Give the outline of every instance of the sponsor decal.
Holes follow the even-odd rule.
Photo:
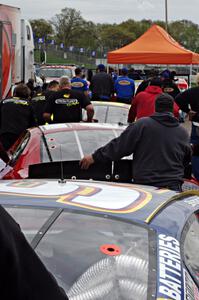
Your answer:
[[[33,103],[35,100],[35,102],[38,101],[45,101],[46,100],[44,95],[40,94],[39,93],[36,97],[32,98]]]
[[[21,105],[29,105],[29,104],[26,100],[22,100],[13,98],[14,99],[7,99],[3,101],[3,104],[10,103],[18,104]]]
[[[59,105],[61,104],[62,105],[66,105],[67,107],[79,105],[79,101],[76,99],[67,99],[61,98],[63,99],[57,99],[56,98],[55,103]]]
[[[138,188],[124,187],[118,186],[114,188],[110,185],[92,184],[84,183],[86,184],[79,184],[67,182],[67,184],[60,186],[56,181],[48,181],[29,180],[25,181],[21,180],[19,181],[13,181],[9,183],[0,183],[0,194],[23,197],[39,198],[43,198],[53,202],[61,203],[66,205],[84,208],[90,210],[113,213],[120,214],[136,212],[145,206],[152,198],[152,194]]]
[[[185,269],[183,269],[184,281],[185,298],[187,300],[199,300],[199,292],[198,288],[189,274]]]
[[[175,90],[171,87],[166,87],[163,89],[164,93],[170,93],[174,91]]]
[[[81,82],[73,82],[71,83],[72,87],[81,88],[85,85]]]
[[[199,205],[199,197],[198,196],[194,196],[192,197],[188,198],[190,199],[184,200],[184,204],[185,203],[189,205],[194,208]]]
[[[124,86],[125,85],[130,85],[131,84],[130,81],[126,80],[121,80],[117,83]]]
[[[70,94],[64,94],[63,97],[67,99],[70,97]]]
[[[157,299],[164,299],[181,300],[182,292],[182,270],[181,261],[180,248],[179,241],[172,237],[161,233],[158,237],[158,243],[159,265],[159,278],[158,295],[161,296]]]

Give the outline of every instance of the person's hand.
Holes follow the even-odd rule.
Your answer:
[[[91,165],[94,163],[94,160],[92,155],[86,155],[88,156],[84,156],[80,161],[80,165],[81,169],[83,169],[87,170],[90,166]]]
[[[197,114],[195,113],[197,112],[190,110],[188,114],[190,122],[191,120],[192,122],[193,117]]]

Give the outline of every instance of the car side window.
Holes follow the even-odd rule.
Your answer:
[[[11,148],[10,152],[11,156],[12,154],[10,164],[12,166],[17,160],[25,148],[28,143],[28,142],[30,138],[30,132],[26,132],[26,134],[25,134],[18,139],[17,142],[13,145],[15,146]]]
[[[184,229],[183,231],[181,244],[182,246],[182,250],[184,262],[186,266],[197,283],[199,286],[199,212],[198,212],[194,214],[193,214],[186,224]]]
[[[119,124],[119,123],[123,124],[127,124],[128,115],[129,109],[121,107],[109,107],[108,110],[107,118],[106,123],[114,123]]]
[[[21,229],[29,243],[31,243],[33,239],[52,214],[54,210],[48,209],[39,208],[31,207],[24,207],[10,206],[6,206],[4,207],[7,211],[15,220],[20,226]]]

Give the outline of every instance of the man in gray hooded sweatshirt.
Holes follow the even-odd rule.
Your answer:
[[[189,136],[186,130],[180,125],[178,121],[173,115],[173,106],[174,102],[172,97],[164,93],[157,96],[155,104],[155,113],[149,117],[145,117],[130,125],[126,129],[119,137],[114,139],[104,146],[95,151],[92,155],[85,156],[80,162],[81,168],[84,169],[88,169],[90,165],[96,162],[118,161],[123,157],[133,154],[133,158],[132,162],[133,166],[132,176],[134,183],[139,184],[152,185],[157,187],[168,188],[178,191],[181,191],[181,186],[183,182],[184,170],[185,164],[190,160],[191,154],[191,149],[189,143]]]

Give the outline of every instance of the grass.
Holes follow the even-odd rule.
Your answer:
[[[83,65],[87,68],[91,68],[91,69],[96,67],[95,64],[81,62],[74,59],[65,59],[59,55],[55,55],[54,52],[49,52],[51,51],[47,52],[47,56],[46,63],[49,64],[53,64],[76,65],[80,65],[85,64]],[[40,54],[40,50],[35,50],[34,55],[35,63],[41,64]]]

